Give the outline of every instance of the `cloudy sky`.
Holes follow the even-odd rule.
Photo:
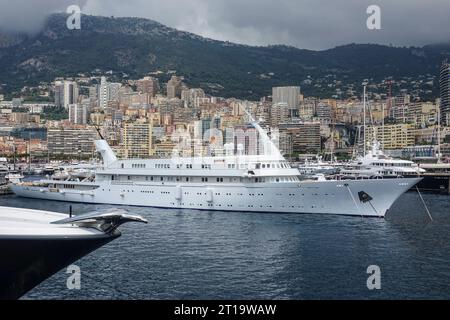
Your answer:
[[[284,44],[310,49],[325,49],[348,43],[378,43],[410,46],[450,41],[450,0],[12,0],[0,0],[0,29],[14,31],[37,32],[48,14],[57,11],[63,11],[71,4],[77,4],[81,6],[83,13],[108,16],[132,16],[150,18],[172,27],[215,39],[253,45]],[[366,12],[368,5],[378,5],[381,9],[381,30],[367,30],[366,21],[369,16]]]

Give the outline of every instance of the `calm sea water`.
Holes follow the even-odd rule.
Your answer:
[[[131,224],[122,227],[122,237],[77,262],[81,269],[81,290],[70,291],[66,287],[67,276],[63,270],[26,295],[25,299],[322,299],[441,298],[450,299],[450,195],[423,195],[435,219],[431,223],[416,193],[406,193],[394,206],[385,220],[368,218],[312,215],[207,212],[133,207],[124,207],[131,213],[140,214],[149,220],[149,225]],[[12,196],[0,198],[0,205],[68,212],[69,203],[30,200]],[[378,265],[381,269],[382,290],[370,291],[366,287],[368,265]],[[82,213],[110,206],[73,204],[74,213]]]

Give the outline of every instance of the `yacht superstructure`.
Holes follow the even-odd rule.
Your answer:
[[[382,177],[386,178],[409,177],[417,177],[426,172],[424,169],[419,167],[419,165],[411,161],[399,159],[395,159],[386,155],[380,148],[379,142],[374,141],[372,148],[365,156],[359,158],[355,161],[345,166],[340,170],[340,174],[351,176],[373,178],[378,178]]]
[[[207,210],[298,213],[317,213],[383,217],[394,202],[404,193],[421,180],[417,178],[401,179],[340,181],[302,180],[299,170],[291,167],[268,137],[265,132],[257,123],[252,123],[263,138],[266,152],[262,155],[235,155],[229,151],[223,156],[182,158],[174,156],[170,159],[143,159],[118,160],[110,147],[104,139],[96,141],[96,149],[102,156],[104,164],[102,168],[95,171],[95,178],[85,181],[74,181],[46,180],[30,183],[20,183],[12,185],[12,189],[18,196],[61,201],[175,208]]]

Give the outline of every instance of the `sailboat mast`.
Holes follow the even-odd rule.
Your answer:
[[[363,95],[363,133],[364,138],[363,143],[364,143],[363,148],[363,155],[366,156],[366,84],[364,84]]]
[[[31,165],[32,161],[31,154],[31,132],[29,132],[28,149],[28,171],[31,172]]]
[[[384,103],[381,103],[381,149],[384,153]]]

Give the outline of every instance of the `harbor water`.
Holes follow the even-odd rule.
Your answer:
[[[141,215],[150,221],[148,225],[131,224],[122,226],[123,236],[117,240],[89,255],[76,263],[81,268],[81,290],[68,290],[66,284],[68,274],[63,270],[27,294],[23,299],[432,299],[450,299],[450,197],[446,195],[423,195],[435,221],[430,221],[417,193],[409,192],[401,197],[384,219],[322,215],[274,214],[214,212],[133,207],[124,207],[131,213]],[[14,196],[2,196],[0,205],[62,212],[67,214],[71,204],[75,215],[112,206],[76,204],[19,198]],[[373,265],[379,266],[381,273],[381,290],[369,290],[367,286],[367,268]]]

